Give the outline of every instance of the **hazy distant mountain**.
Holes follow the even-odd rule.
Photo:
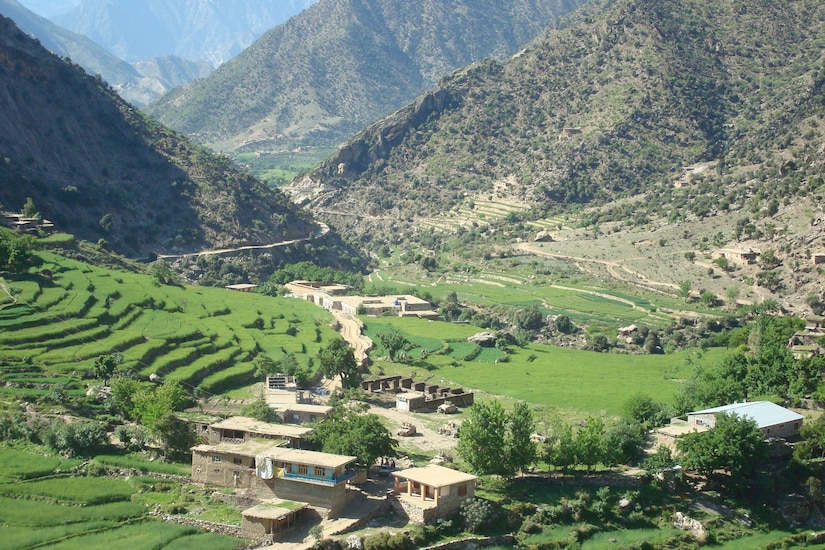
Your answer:
[[[260,244],[305,237],[318,229],[306,215],[299,214],[284,195],[273,191],[247,174],[236,171],[225,157],[217,157],[149,119],[121,99],[102,82],[52,54],[16,27],[11,20],[0,16],[0,202],[8,209],[20,209],[29,196],[45,218],[55,221],[60,229],[93,241],[104,239],[117,251],[134,255],[176,250],[187,251],[244,244]]]
[[[151,109],[166,124],[226,151],[249,143],[261,148],[293,147],[297,145],[335,145],[368,123],[403,105],[444,75],[468,63],[488,56],[503,57],[511,55],[557,17],[582,4],[584,0],[418,0],[320,0],[317,4],[269,32],[206,79],[171,93]]]
[[[192,61],[205,61],[217,66],[236,55],[250,44],[265,31],[283,22],[313,4],[316,0],[148,0],[133,1],[111,0],[81,0],[80,5],[69,12],[54,19],[59,25],[89,37],[129,62],[142,61],[172,54]]]
[[[208,63],[188,61],[174,56],[167,56],[132,65],[118,58],[93,41],[86,37],[60,27],[27,9],[16,0],[0,0],[0,14],[10,17],[23,31],[39,40],[43,46],[62,57],[67,57],[93,75],[98,74],[108,83],[125,99],[137,105],[144,105],[156,99],[168,90],[206,76],[211,72],[212,68]]]
[[[64,14],[80,4],[81,0],[22,0],[21,4],[38,15],[49,18]]]

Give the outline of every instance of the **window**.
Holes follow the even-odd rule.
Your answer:
[[[799,426],[799,422],[795,422],[794,425],[794,430],[799,430],[800,424]]]
[[[299,464],[298,467],[298,475],[308,475],[308,466],[304,464]]]
[[[466,497],[467,495],[467,488],[466,483],[462,485],[458,486],[458,496],[461,497]]]
[[[212,462],[215,463],[219,463],[222,461],[222,457],[219,455],[212,455]]]
[[[242,460],[240,457],[236,457],[234,458],[233,459],[233,463],[236,465],[242,465]]]
[[[314,469],[314,473],[316,477],[326,477],[326,469],[323,467],[315,466]]]

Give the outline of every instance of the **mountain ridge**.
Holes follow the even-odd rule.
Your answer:
[[[211,154],[151,120],[116,95],[100,78],[95,78],[51,54],[17,28],[9,18],[0,18],[0,108],[0,150],[4,151],[0,169],[0,199],[6,208],[17,209],[30,197],[43,216],[55,222],[60,230],[71,232],[84,239],[103,242],[122,253],[142,257],[159,252],[174,252],[268,243],[307,237],[319,230],[307,214],[295,210],[283,194],[271,190],[253,178],[232,168],[228,159]]]
[[[549,3],[515,0],[506,5],[459,2],[448,5],[432,0],[414,5],[394,0],[349,0],[342,2],[322,0],[294,18],[262,35],[253,45],[205,79],[169,93],[147,109],[159,120],[219,150],[264,150],[335,145],[370,122],[410,101],[421,91],[455,68],[489,55],[510,55],[556,17],[582,3],[578,0],[557,0]]]

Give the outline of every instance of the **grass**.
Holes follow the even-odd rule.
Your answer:
[[[2,528],[1,548],[27,548],[43,545],[52,548],[165,548],[204,548],[231,549],[245,547],[249,542],[232,537],[203,533],[195,528],[155,521],[148,516],[149,506],[188,504],[197,508],[201,519],[239,524],[241,512],[228,504],[211,502],[207,492],[195,490],[193,486],[170,480],[138,476],[126,480],[92,476],[69,477],[58,472],[80,465],[80,461],[44,456],[42,448],[33,446],[29,449],[0,446],[0,483],[0,521]],[[149,463],[147,470],[184,475],[192,468],[180,465]],[[144,461],[135,456],[120,457],[99,456],[96,461],[111,465],[125,459],[130,467]]]
[[[136,453],[123,454],[125,455],[111,454],[103,454],[95,456],[94,461],[99,463],[104,466],[120,468],[127,468],[145,472],[186,476],[191,475],[191,464],[173,463],[167,462],[151,461]]]
[[[503,351],[488,347],[471,361],[461,361],[462,355],[469,347],[468,343],[451,341],[478,332],[478,327],[408,318],[365,318],[367,333],[377,342],[375,335],[391,327],[398,329],[413,344],[424,343],[430,351],[449,345],[452,351],[447,355],[430,354],[426,361],[419,360],[419,354],[412,350],[411,355],[415,360],[413,364],[376,362],[373,372],[383,371],[387,375],[397,374],[414,375],[418,380],[433,379],[447,385],[460,386],[558,409],[570,409],[593,415],[616,415],[631,391],[627,381],[633,380],[633,387],[660,401],[670,402],[679,388],[679,379],[687,377],[696,365],[709,365],[717,363],[728,350],[721,348],[711,348],[706,351],[694,348],[667,355],[630,355],[598,353],[536,344],[523,348],[511,347],[508,362],[494,362],[502,358]],[[385,354],[378,343],[377,355]]]

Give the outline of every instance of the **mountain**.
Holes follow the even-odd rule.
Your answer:
[[[423,218],[442,215],[472,197],[506,197],[531,209],[534,217],[551,212],[575,212],[585,206],[606,205],[589,219],[644,224],[653,219],[676,221],[736,210],[747,216],[775,215],[771,202],[781,205],[814,192],[822,185],[825,100],[825,25],[825,4],[811,0],[788,2],[721,0],[710,4],[699,0],[618,0],[590,4],[547,31],[505,63],[488,59],[462,69],[396,113],[366,129],[289,190],[310,208],[348,214],[331,218],[339,229],[382,239],[389,223],[399,232]],[[705,163],[713,169],[687,178],[696,163]]]
[[[54,18],[56,23],[66,28],[89,37],[127,61],[133,62],[171,55],[198,62],[203,61],[218,66],[239,53],[265,31],[283,22],[313,4],[317,0],[176,0],[172,2],[165,0],[142,0],[138,2],[127,2],[115,0],[81,0],[80,4],[69,12]]]
[[[269,32],[207,78],[170,93],[150,108],[150,112],[164,123],[220,150],[251,149],[259,150],[288,149],[303,145],[332,147],[376,119],[406,103],[450,71],[486,56],[505,57],[512,54],[560,15],[580,5],[583,0],[509,0],[505,2],[489,0],[423,0],[415,3],[398,0],[323,0]]]
[[[38,39],[45,47],[61,57],[66,57],[77,63],[91,74],[99,74],[107,82],[126,100],[136,105],[144,105],[158,98],[168,90],[206,76],[212,71],[212,67],[204,62],[196,63],[172,56],[167,56],[132,65],[118,58],[88,38],[60,27],[27,9],[15,0],[0,0],[0,13],[9,17],[26,33]]]
[[[55,222],[59,229],[92,241],[105,240],[115,251],[144,257],[154,252],[176,252],[254,244],[265,244],[308,237],[319,229],[306,215],[297,211],[283,194],[274,192],[250,176],[233,169],[227,158],[215,156],[149,119],[117,96],[101,79],[89,76],[82,69],[48,52],[5,17],[0,17],[0,194],[0,201],[9,210],[19,210],[29,197],[44,217]]]
[[[44,17],[48,18],[64,14],[79,5],[81,0],[23,0],[21,3],[28,9],[35,13]]]

